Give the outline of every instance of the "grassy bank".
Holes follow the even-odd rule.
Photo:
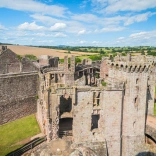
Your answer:
[[[25,117],[9,123],[4,125],[1,125],[0,128],[0,156],[6,155],[8,153],[15,150],[16,149],[22,146],[23,145],[14,145],[17,143],[25,139],[35,135],[41,132],[40,131],[38,124],[36,120],[35,115],[31,115],[26,117]]]
[[[154,114],[156,117],[156,102],[154,105]]]

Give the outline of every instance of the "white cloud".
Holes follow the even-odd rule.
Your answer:
[[[90,23],[93,24],[89,26],[95,27],[100,26],[117,25],[117,26],[123,23],[126,26],[132,24],[136,22],[140,22],[145,21],[151,16],[155,15],[156,13],[154,12],[155,13],[149,12],[144,13],[135,15],[133,15],[129,14],[121,16],[121,15],[114,16],[110,17],[100,17],[99,15],[99,17],[93,14],[76,14],[71,16],[72,19],[74,20],[81,21],[86,23]]]
[[[49,17],[51,16],[46,16],[42,14],[33,14],[29,16],[31,17],[36,21],[42,22],[43,23],[47,25],[51,25],[57,23],[58,23],[62,20],[58,20],[57,18]]]
[[[110,27],[105,27],[100,30],[100,32],[114,32],[121,31],[125,29],[125,27],[118,27],[112,26]]]
[[[96,46],[98,46],[102,44],[102,42],[100,41],[92,41],[92,44]]]
[[[78,42],[81,44],[85,44],[87,42],[84,40],[82,40]]]
[[[142,38],[146,37],[150,35],[151,37],[151,32],[140,32],[138,33],[134,33],[129,36],[131,38]],[[155,37],[156,33],[155,32],[152,36],[154,35]]]
[[[156,3],[155,0],[91,0],[92,4],[95,8],[96,11],[103,13],[105,13],[105,12],[109,14],[114,13],[121,11],[140,11],[145,10],[150,8],[154,8],[156,7]]]
[[[121,31],[125,29],[125,26],[127,26],[136,22],[141,22],[146,20],[151,16],[155,14],[156,13],[148,12],[147,12],[145,13],[134,15],[130,14],[113,16],[109,17],[105,16],[106,17],[98,16],[97,16],[93,14],[72,14],[70,20],[59,19],[48,16],[43,15],[39,14],[34,14],[30,16],[34,18],[34,20],[36,20],[43,23],[49,27],[50,26],[52,27],[48,28],[50,31],[63,31],[67,33],[74,33],[78,35],[80,35],[92,33],[112,32]]]
[[[50,25],[54,25],[51,27],[56,28],[57,25],[54,24],[58,23],[62,23],[62,27],[63,27],[65,28],[61,28],[65,31],[71,33],[76,33],[77,35],[77,32],[82,30],[86,28],[83,27],[85,27],[82,22],[80,22],[73,20],[68,20],[58,19],[48,16],[38,14],[34,14],[30,16],[34,18],[34,20],[36,20],[45,24],[49,26]],[[66,24],[66,28],[65,26]]]
[[[86,33],[86,30],[80,30],[78,33],[78,35],[81,35]]]
[[[126,19],[124,25],[129,25],[136,22],[146,21],[148,18],[149,17],[154,14],[150,13],[152,12],[148,12],[146,13],[140,14],[132,16]]]
[[[57,33],[53,36],[56,37],[66,37],[68,35],[61,33]]]
[[[156,43],[155,39],[156,37],[156,30],[151,30],[153,31],[145,31],[134,33],[128,36],[129,37],[124,37],[124,39],[121,39],[119,38],[113,42],[115,43],[115,42],[123,46],[138,46],[142,45],[146,46],[144,45],[154,46]]]
[[[126,37],[119,37],[118,40],[122,40]]]
[[[45,33],[36,33],[32,35],[36,36],[40,36],[41,37],[46,36]]]
[[[54,31],[59,31],[65,28],[66,28],[66,24],[64,23],[56,23],[52,26],[51,26],[49,30]]]
[[[85,8],[87,4],[90,0],[85,0],[83,1],[82,1],[81,5],[80,3],[80,8]]]
[[[4,26],[0,24],[0,30],[7,30]]]
[[[64,16],[65,12],[68,9],[66,8],[61,6],[53,5],[48,5],[32,0],[25,0],[27,1],[23,0],[1,0],[0,3],[0,7],[3,8],[7,8],[16,10],[25,11],[40,13],[52,15],[57,16]]]
[[[140,11],[145,10],[149,8],[154,8],[156,5],[156,4],[155,0],[140,0],[142,1],[138,0],[119,0],[117,1],[106,8],[106,12],[108,13],[111,12],[126,11]]]
[[[38,25],[34,22],[30,23],[26,22],[18,26],[18,29],[21,30],[29,30],[33,31],[38,30],[43,30],[46,28],[44,26],[40,26]]]
[[[89,34],[91,33],[91,31],[87,31],[84,29],[79,31],[78,30],[78,35]]]
[[[97,23],[98,21],[98,17],[96,15],[92,14],[74,14],[76,15],[72,15],[71,18],[74,20],[86,22],[91,22],[91,23],[96,21]]]
[[[51,43],[55,41],[51,40],[36,40],[36,42],[41,43]]]

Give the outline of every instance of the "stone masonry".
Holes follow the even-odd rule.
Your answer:
[[[145,133],[146,119],[147,115],[153,115],[154,109],[154,99],[155,75],[155,63],[156,61],[154,57],[146,56],[133,56],[129,55],[123,58],[119,55],[114,58],[110,57],[104,57],[101,61],[93,62],[85,60],[80,64],[75,67],[74,57],[71,58],[71,65],[68,64],[68,59],[66,56],[63,65],[59,63],[57,68],[45,68],[40,74],[40,83],[39,96],[37,108],[37,117],[42,130],[47,136],[47,140],[49,141],[64,137],[72,136],[72,141],[75,146],[84,146],[88,143],[104,143],[105,145],[104,149],[108,156],[132,156],[137,154],[143,150],[142,146],[145,142]]]
[[[31,62],[25,58],[21,60],[19,60],[16,54],[9,49],[4,49],[0,55],[0,125],[20,118],[31,114],[36,113],[37,109],[38,87],[38,70],[36,66]]]
[[[67,55],[64,59],[64,63],[59,63],[59,58],[45,55],[39,57],[39,61],[32,62],[24,58],[20,60],[15,53],[5,47],[1,49],[0,60],[0,124],[2,124],[36,112],[37,108],[37,119],[42,131],[46,136],[48,142],[58,141],[61,139],[69,141],[71,144],[72,151],[75,149],[71,156],[78,152],[81,154],[86,155],[87,151],[92,155],[101,156],[101,154],[104,156],[133,156],[138,154],[144,150],[143,145],[145,142],[145,132],[147,115],[153,115],[154,111],[154,91],[156,80],[155,76],[156,72],[156,61],[155,57],[149,56],[132,56],[129,54],[126,56],[117,55],[116,57],[104,57],[99,61],[93,62],[89,59],[83,60],[81,64],[75,65],[75,57],[68,58]]]

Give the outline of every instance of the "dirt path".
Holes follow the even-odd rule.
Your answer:
[[[154,128],[155,130],[156,128],[156,117],[154,116],[147,116],[147,123],[146,124]]]
[[[17,145],[21,145],[25,144],[38,137],[41,137],[46,136],[42,133],[40,133],[32,137],[28,138],[25,139],[19,142],[18,142],[12,146]]]

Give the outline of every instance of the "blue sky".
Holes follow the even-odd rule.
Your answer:
[[[105,47],[110,46],[142,46],[140,45],[156,46],[156,0],[0,0],[0,42],[24,45],[49,45],[53,46],[58,45],[83,46],[101,46]]]

